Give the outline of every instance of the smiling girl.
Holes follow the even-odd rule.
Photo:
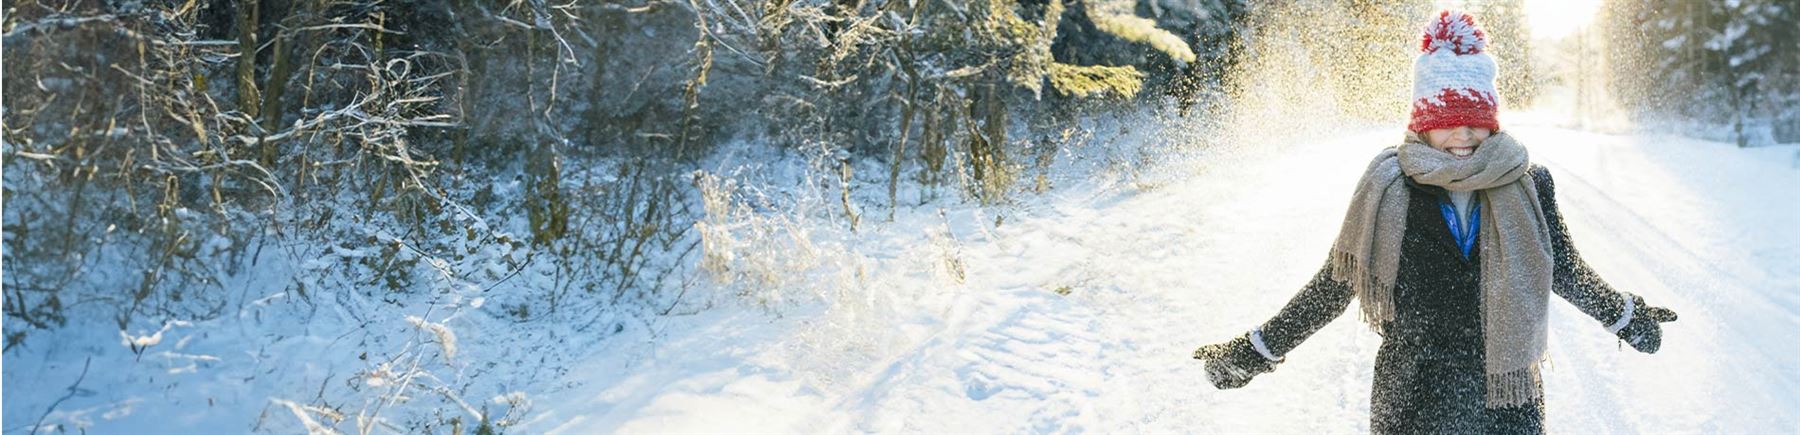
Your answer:
[[[1556,204],[1551,173],[1530,161],[1525,148],[1499,127],[1494,60],[1486,52],[1486,35],[1466,13],[1444,10],[1427,27],[1414,68],[1413,112],[1403,143],[1380,152],[1362,175],[1327,263],[1273,319],[1228,342],[1200,347],[1193,356],[1205,361],[1209,381],[1219,388],[1239,388],[1259,374],[1270,372],[1302,341],[1344,312],[1352,299],[1360,300],[1360,317],[1384,339],[1375,360],[1370,431],[1377,433],[1543,433],[1543,396],[1539,365],[1546,350],[1548,295],[1554,292],[1641,352],[1655,352],[1661,344],[1660,322],[1675,321],[1675,312],[1646,305],[1640,296],[1615,291],[1584,262],[1572,245]]]

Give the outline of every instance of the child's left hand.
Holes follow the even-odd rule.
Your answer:
[[[1640,295],[1628,295],[1632,300],[1634,308],[1628,325],[1618,331],[1616,335],[1621,339],[1630,344],[1638,351],[1646,353],[1654,353],[1660,348],[1661,336],[1661,328],[1660,323],[1672,322],[1679,318],[1675,312],[1666,308],[1648,306]]]

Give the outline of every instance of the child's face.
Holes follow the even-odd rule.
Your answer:
[[[1433,129],[1425,132],[1425,136],[1429,144],[1436,149],[1449,153],[1459,159],[1467,158],[1473,154],[1483,140],[1487,139],[1492,134],[1489,129],[1481,127],[1460,126],[1451,128]]]

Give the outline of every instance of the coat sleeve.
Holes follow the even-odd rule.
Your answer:
[[[1354,296],[1348,283],[1331,278],[1329,262],[1320,269],[1313,279],[1300,290],[1276,315],[1261,326],[1263,340],[1273,355],[1283,355],[1296,347],[1308,337],[1343,313]]]
[[[1532,172],[1552,242],[1554,267],[1552,288],[1554,292],[1586,314],[1603,324],[1613,323],[1623,314],[1624,296],[1609,285],[1584,261],[1572,243],[1568,230],[1561,217],[1554,193],[1554,181],[1546,168],[1539,166],[1533,168]]]

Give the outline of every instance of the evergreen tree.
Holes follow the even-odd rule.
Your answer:
[[[1599,24],[1607,42],[1606,56],[1613,72],[1610,85],[1616,98],[1643,119],[1672,119],[1728,128],[1730,139],[1742,146],[1772,140],[1776,142],[1800,142],[1800,115],[1794,107],[1800,100],[1800,86],[1796,28],[1800,28],[1795,5],[1778,0],[1699,1],[1695,0],[1609,1]]]

